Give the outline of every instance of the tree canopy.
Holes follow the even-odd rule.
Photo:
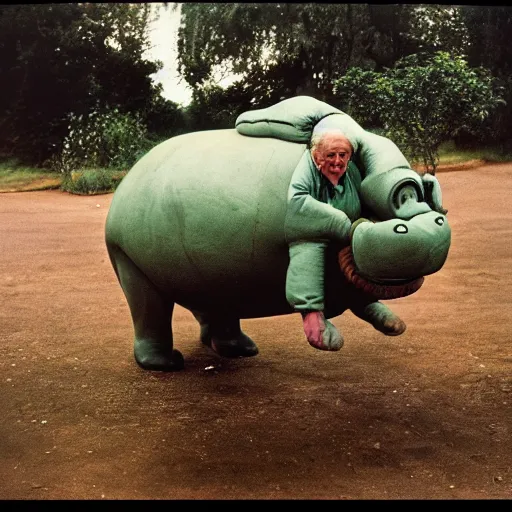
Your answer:
[[[403,58],[421,53],[434,54],[442,50],[455,58],[466,57],[470,67],[484,67],[499,79],[508,106],[495,110],[493,116],[480,123],[492,125],[497,139],[510,146],[512,142],[509,135],[512,124],[512,47],[509,43],[512,24],[512,7],[465,6],[434,4],[382,4],[256,3],[184,3],[182,7],[182,15],[178,38],[179,69],[198,100],[194,106],[197,111],[202,106],[211,112],[216,104],[227,103],[234,114],[238,114],[250,105],[254,108],[264,108],[285,98],[305,93],[337,106],[342,99],[333,93],[333,83],[355,68],[376,73],[385,73]],[[218,73],[223,70],[238,74],[239,78],[234,84],[212,95]],[[470,136],[472,132],[461,129],[457,137]]]
[[[150,4],[114,4],[71,3],[67,4],[47,4],[5,5],[0,7],[0,70],[3,85],[0,97],[0,152],[15,155],[39,164],[59,149],[66,134],[70,113],[85,114],[95,107],[108,105],[124,112],[141,111],[148,107],[159,90],[152,82],[150,75],[158,70],[160,64],[145,60],[143,54],[148,45],[147,26],[150,14]]]
[[[464,24],[467,26],[470,42],[466,49],[469,65],[474,66],[481,66],[489,69],[503,87],[506,105],[498,110],[485,124],[493,132],[495,141],[505,149],[512,149],[512,138],[510,134],[512,130],[512,46],[511,42],[512,26],[512,7],[508,6],[488,6],[490,7],[465,5],[458,7]],[[462,140],[472,145],[475,141],[482,142],[473,136]]]
[[[184,79],[195,89],[210,85],[218,71],[226,68],[242,76],[240,83],[251,90],[257,104],[265,102],[266,98],[286,97],[301,94],[309,94],[325,101],[332,99],[332,80],[344,74],[349,68],[354,66],[379,71],[394,64],[399,58],[427,48],[457,48],[458,42],[457,34],[463,31],[459,17],[439,6],[395,5],[361,4],[283,3],[184,3],[181,10],[182,22],[178,36],[179,67]],[[428,15],[433,21],[428,27],[419,23]]]
[[[345,111],[367,126],[377,125],[391,139],[414,161],[423,163],[428,171],[435,172],[438,162],[438,149],[442,143],[455,137],[463,130],[469,133],[478,134],[482,131],[482,123],[503,101],[501,97],[502,89],[486,69],[469,67],[467,61],[461,56],[452,57],[448,52],[439,51],[433,54],[423,53],[406,56],[398,61],[395,66],[380,73],[352,68],[342,77],[333,83]]]

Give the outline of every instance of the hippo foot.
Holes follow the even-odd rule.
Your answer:
[[[135,340],[134,353],[136,362],[140,367],[146,370],[159,371],[165,372],[178,371],[184,369],[184,359],[181,353],[175,349],[169,351],[169,349],[164,350],[158,345],[147,341]]]
[[[208,346],[219,355],[226,358],[249,357],[257,355],[259,351],[257,345],[246,335],[242,331],[235,338],[229,339],[222,339],[214,336],[209,340],[202,340],[204,344]]]
[[[397,336],[402,334],[406,329],[406,325],[399,317],[395,316],[395,318],[385,318],[381,323],[373,324],[375,328],[384,334],[388,336]]]
[[[325,330],[323,333],[323,342],[324,348],[321,350],[338,351],[343,347],[344,343],[344,339],[342,335],[330,321],[326,319],[325,322]]]
[[[352,311],[358,316],[371,324],[378,331],[388,336],[397,336],[402,334],[406,329],[406,324],[385,305],[377,301],[366,306],[363,312]]]

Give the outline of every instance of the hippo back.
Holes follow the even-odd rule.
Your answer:
[[[192,309],[236,308],[241,317],[254,317],[291,312],[285,297],[285,280],[288,261],[288,248],[284,235],[284,223],[289,183],[293,172],[305,149],[305,145],[269,138],[246,137],[233,129],[189,133],[165,141],[151,150],[126,175],[114,194],[106,224],[106,247],[121,249],[154,284],[176,302]]]

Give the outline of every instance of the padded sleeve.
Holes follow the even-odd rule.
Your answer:
[[[323,311],[324,307],[324,269],[326,242],[298,242],[290,244],[289,249],[290,262],[288,267],[286,279],[286,298],[290,305],[297,311]]]
[[[244,135],[259,137],[272,137],[292,142],[309,143],[314,126],[322,119],[333,114],[340,114],[340,110],[325,103],[308,96],[299,96],[284,100],[267,108],[244,112],[236,119],[235,126],[238,132]]]

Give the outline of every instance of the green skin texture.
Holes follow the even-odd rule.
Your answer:
[[[135,333],[134,353],[137,364],[148,370],[173,371],[183,369],[184,363],[181,353],[173,347],[172,318],[174,304],[179,304],[193,312],[200,325],[201,341],[222,355],[230,357],[256,355],[257,346],[240,329],[240,319],[265,317],[292,313],[293,309],[286,299],[285,284],[289,258],[289,240],[285,232],[288,191],[292,175],[305,150],[306,145],[270,138],[247,137],[229,129],[186,134],[161,143],[141,159],[125,177],[115,192],[106,222],[106,243],[109,256],[130,308]],[[326,253],[325,272],[325,317],[331,318],[351,309],[371,324],[375,319],[364,315],[365,307],[375,301],[365,296],[346,281],[337,264],[337,252],[332,248]],[[363,224],[355,230],[368,233],[371,226],[382,228],[377,223],[362,229]],[[300,238],[300,225],[294,225],[294,238]],[[395,221],[380,222],[385,228]],[[304,225],[304,238],[310,232]]]

